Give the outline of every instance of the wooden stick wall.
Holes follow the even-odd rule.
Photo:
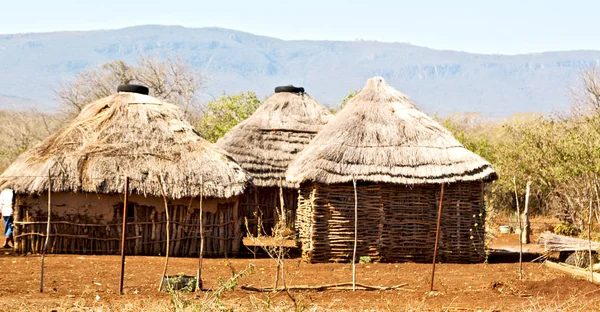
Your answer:
[[[362,184],[357,187],[358,199],[358,236],[357,257],[368,256],[374,261],[393,262],[413,261],[418,262],[432,262],[439,197],[439,185],[425,185],[409,186],[389,184]],[[324,185],[313,184],[302,187],[298,201],[296,228],[302,243],[303,259],[310,262],[351,262],[354,239],[354,193],[352,184]],[[481,262],[485,260],[485,214],[482,182],[447,184],[444,195],[438,255],[440,261],[458,263]]]
[[[272,235],[272,230],[278,215],[280,208],[280,199],[279,188],[275,188],[259,187],[261,188],[250,189],[241,196],[240,203],[240,211],[242,220],[247,217],[249,230],[252,234],[257,235],[257,220],[260,216],[264,230],[263,235]],[[285,218],[289,228],[294,228],[296,216],[298,190],[283,188],[283,197],[286,214]]]
[[[117,208],[114,220],[106,224],[99,224],[95,219],[88,219],[84,216],[66,216],[53,213],[48,248],[48,253],[93,254],[120,254],[120,245],[122,208]],[[133,205],[134,212],[127,225],[127,254],[136,255],[164,255],[166,250],[166,215],[164,211],[157,211],[154,207]],[[238,216],[238,202],[219,204],[216,213],[203,212],[203,225],[205,233],[204,256],[234,255],[238,252],[241,241],[241,228],[242,220]],[[199,209],[190,209],[185,205],[170,205],[171,233],[170,254],[174,256],[198,256],[200,231]],[[23,254],[30,253],[41,253],[45,236],[47,214],[39,214],[34,220],[29,211],[30,207],[19,206],[17,201],[15,228],[16,251]]]

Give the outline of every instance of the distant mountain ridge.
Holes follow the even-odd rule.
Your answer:
[[[564,108],[568,105],[568,88],[576,83],[581,70],[600,63],[600,51],[571,51],[516,55],[487,55],[425,48],[403,43],[389,43],[370,41],[287,41],[228,29],[146,25],[114,30],[107,30],[0,35],[0,102],[0,107],[12,97],[25,98],[27,103],[49,110],[56,109],[53,91],[60,83],[74,77],[80,72],[108,61],[120,59],[133,63],[140,55],[173,55],[180,56],[207,76],[204,98],[219,96],[223,91],[229,93],[253,90],[262,96],[272,94],[274,86],[290,84],[305,87],[306,91],[324,105],[335,106],[353,89],[360,89],[368,78],[382,75],[391,85],[405,93],[422,109],[429,113],[482,112],[488,115],[500,116],[529,111],[546,112]]]

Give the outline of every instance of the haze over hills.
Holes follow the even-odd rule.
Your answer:
[[[288,41],[220,28],[186,28],[178,26],[159,26],[150,25],[111,30],[0,35],[0,108],[30,106],[51,110],[57,108],[52,90],[62,82],[73,78],[80,72],[108,61],[120,59],[133,63],[141,55],[164,55],[179,56],[204,73],[207,83],[203,98],[218,97],[223,91],[229,93],[252,90],[263,96],[271,94],[275,86],[289,84],[305,87],[306,91],[323,104],[333,107],[352,89],[360,89],[368,78],[379,75],[384,77],[395,88],[409,95],[421,109],[429,113],[480,112],[494,116],[501,116],[524,112],[549,112],[568,107],[568,88],[577,83],[579,72],[600,62],[600,51],[572,51],[517,55],[486,55],[425,48],[403,43],[388,43],[369,41]]]

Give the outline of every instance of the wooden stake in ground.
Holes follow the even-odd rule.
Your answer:
[[[444,188],[444,184],[442,183],[441,185],[440,196],[438,214],[437,224],[436,231],[436,237],[434,247],[433,261],[432,270],[432,274],[430,287],[430,291],[433,291],[434,280],[436,261],[437,252],[439,239],[440,225],[441,221],[442,209],[443,202]]]
[[[517,216],[519,228],[520,235],[522,235],[523,230],[520,215],[520,211],[516,181],[516,176],[513,176],[513,181],[515,192],[515,197],[517,212]],[[523,244],[521,237],[519,237],[520,250],[519,253],[519,275],[521,281],[523,277],[522,262],[522,242]]]
[[[48,169],[48,212],[47,221],[46,236],[44,246],[42,250],[41,265],[40,288],[40,293],[43,293],[44,283],[44,267],[45,255],[47,248],[49,240],[50,231],[51,223],[51,195],[52,183],[50,169]]]
[[[204,247],[203,216],[203,180],[201,175],[200,177],[200,190],[199,213],[199,226],[200,236],[199,259],[198,268],[197,272],[196,291],[202,290],[203,283],[201,274],[202,274],[203,251]]]
[[[524,209],[523,214],[524,219],[523,220],[523,229],[521,233],[521,240],[523,244],[529,244],[530,242],[530,235],[531,229],[530,231],[529,210],[529,200],[531,181],[528,181],[526,185],[526,193]]]
[[[588,234],[589,254],[589,262],[590,280],[593,284],[594,282],[593,265],[592,247],[591,236],[591,229],[592,209],[592,200],[590,200],[589,210],[588,221]]]
[[[356,259],[357,239],[357,224],[358,220],[357,213],[357,208],[358,204],[357,197],[357,192],[356,181],[353,175],[354,200],[355,201],[354,218],[354,243],[353,250],[352,271],[352,290],[355,291],[356,289]]]
[[[127,218],[128,194],[129,178],[125,176],[124,193],[124,200],[122,216],[122,227],[121,250],[121,264],[120,281],[119,292],[122,296],[123,292],[124,279],[125,257],[126,236]]]
[[[168,204],[164,188],[164,179],[161,173],[160,177],[159,182],[161,189],[161,191],[164,202],[166,214],[166,254],[164,267],[159,286],[158,291],[160,292],[162,289],[163,281],[165,277],[167,270],[169,257],[170,241],[170,224]]]
[[[287,225],[287,218],[285,210],[285,204],[283,194],[282,180],[280,177],[279,182],[279,189],[280,209],[281,217],[279,221],[281,226],[278,226],[279,233],[276,233],[278,240],[283,240],[287,234],[285,234],[288,228]],[[287,291],[286,287],[284,267],[284,263],[283,259],[285,256],[285,247],[281,246],[278,246],[277,255],[277,259],[278,263],[277,267],[278,269],[277,273],[278,277],[281,270],[281,277],[283,288]]]

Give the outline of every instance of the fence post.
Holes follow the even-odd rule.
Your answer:
[[[50,169],[48,169],[48,212],[47,221],[46,236],[44,245],[42,251],[41,265],[40,288],[40,293],[43,293],[44,283],[44,267],[45,255],[47,248],[49,240],[50,231],[51,223],[51,195],[52,183]]]
[[[432,274],[430,287],[430,291],[433,291],[434,280],[436,261],[437,252],[439,239],[440,225],[441,221],[442,209],[444,190],[444,183],[442,183],[441,186],[438,214],[436,232],[436,238],[435,240],[434,251],[432,269]]]
[[[128,191],[129,179],[126,175],[125,179],[124,192],[124,203],[122,215],[122,228],[121,251],[121,266],[120,279],[119,294],[123,294],[124,275],[125,261],[126,232],[127,221]]]

